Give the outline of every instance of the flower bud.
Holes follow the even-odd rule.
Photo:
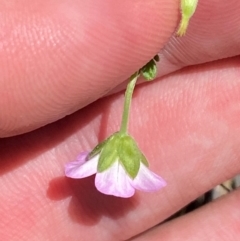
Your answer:
[[[145,65],[140,69],[140,72],[145,80],[150,81],[154,79],[155,79],[155,78],[157,74],[157,69],[156,62],[158,62],[160,60],[158,55],[157,55],[152,59]]]
[[[198,2],[198,0],[181,0],[181,21],[177,32],[177,36],[181,36],[185,35],[189,22],[190,19],[193,15],[196,9]]]

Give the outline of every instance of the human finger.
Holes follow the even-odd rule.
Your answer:
[[[1,68],[0,81],[0,136],[4,137],[24,133],[64,117],[85,106],[102,96],[146,63],[166,42],[175,28],[178,16],[178,3],[173,0],[127,1],[96,0],[74,1],[36,1],[25,1],[25,5],[15,2],[11,5],[7,2],[1,4],[0,27],[2,48],[0,54],[0,64]]]
[[[156,241],[160,239],[167,241],[176,241],[180,240],[193,241],[212,240],[227,241],[234,241],[240,238],[239,230],[240,220],[239,201],[240,195],[240,191],[238,190],[232,193],[225,196],[213,202],[208,204],[203,207],[188,214],[158,226],[139,236],[135,238],[131,239],[131,241],[142,241],[147,240],[152,241]]]
[[[90,238],[94,240],[126,240],[158,224],[206,191],[218,184],[236,175],[239,171],[239,144],[240,88],[238,59],[234,58],[206,65],[189,68],[160,80],[144,86],[138,86],[133,101],[130,124],[130,132],[137,141],[150,162],[150,168],[167,181],[168,186],[156,193],[146,193],[138,192],[132,199],[122,199],[104,195],[95,190],[93,177],[82,180],[70,180],[63,177],[63,167],[65,163],[75,158],[79,152],[93,148],[96,144],[118,129],[120,120],[123,101],[122,94],[118,94],[104,98],[59,122],[25,135],[1,141],[1,157],[0,202],[5,204],[0,210],[0,214],[2,218],[1,227],[2,237],[9,237],[13,240],[20,235],[27,240],[31,237],[40,237],[39,240],[56,239],[67,235],[70,241],[82,238]],[[16,234],[14,227],[20,228]]]

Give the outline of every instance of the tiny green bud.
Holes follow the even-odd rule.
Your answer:
[[[198,2],[198,0],[181,0],[181,21],[177,32],[177,36],[181,36],[185,35],[189,22],[190,19],[193,15],[196,9]]]
[[[155,59],[156,55],[153,60],[152,58],[145,66],[143,66],[140,70],[140,71],[142,75],[147,81],[151,81],[152,80],[156,77],[157,71],[157,67],[155,61]]]

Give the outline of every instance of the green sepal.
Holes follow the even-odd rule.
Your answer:
[[[141,161],[147,168],[149,165],[149,164],[146,158],[142,153],[141,156]]]
[[[113,134],[113,135],[109,137],[106,141],[106,143],[102,149],[98,163],[97,170],[98,172],[102,172],[109,168],[118,158],[118,155],[117,148],[119,144],[119,135],[117,134]]]
[[[100,153],[103,148],[108,141],[114,134],[110,136],[106,139],[100,143],[95,147],[94,148],[89,154],[88,156],[89,158],[90,159],[96,155]]]
[[[142,155],[134,140],[130,136],[126,135],[125,135],[121,137],[121,139],[120,144],[118,148],[118,154],[120,163],[121,163],[130,177],[135,178],[137,175],[139,171],[140,165],[141,155]]]
[[[154,79],[156,77],[157,73],[157,67],[154,59],[153,59],[151,59],[147,64],[140,69],[141,73],[143,77],[144,78],[148,81],[150,81]],[[157,56],[153,57],[155,58]]]
[[[121,132],[116,132],[104,141],[94,148],[92,152],[89,154],[89,158],[91,158],[99,153],[100,153],[97,169],[98,172],[102,172],[106,170],[112,166],[115,161],[118,161],[123,167],[129,176],[134,179],[137,175],[139,171],[141,162],[146,166],[148,166],[148,162],[146,158],[142,153],[138,147],[134,139],[130,135],[119,133]]]

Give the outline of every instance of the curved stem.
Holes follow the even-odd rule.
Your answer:
[[[137,72],[130,77],[130,81],[127,86],[126,93],[125,91],[124,107],[123,111],[122,120],[121,124],[120,133],[125,134],[127,134],[128,124],[129,120],[129,116],[131,103],[133,93],[136,83],[137,80],[139,76],[139,72]]]

